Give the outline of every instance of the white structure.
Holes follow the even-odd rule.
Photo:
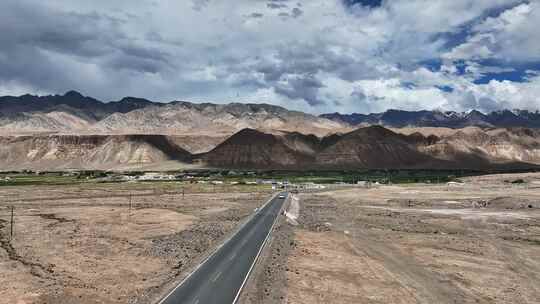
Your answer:
[[[141,176],[139,176],[138,180],[145,181],[165,180],[175,180],[175,176],[173,175],[162,174],[157,172],[148,172]]]

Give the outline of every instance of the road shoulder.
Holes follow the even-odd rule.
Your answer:
[[[284,216],[280,216],[277,221],[265,247],[262,252],[239,299],[238,303],[243,304],[269,304],[282,303],[287,289],[287,277],[286,273],[287,269],[287,262],[289,255],[293,248],[294,244],[293,240],[294,232],[294,228],[289,224]]]

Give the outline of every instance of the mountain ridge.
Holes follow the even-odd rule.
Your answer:
[[[106,103],[71,90],[64,95],[0,97],[0,164],[4,168],[124,168],[137,167],[139,162],[149,166],[165,163],[182,167],[200,167],[266,169],[336,169],[363,168],[485,168],[503,165],[514,166],[540,165],[540,128],[526,127],[540,125],[540,116],[538,112],[502,110],[485,114],[475,110],[469,112],[415,111],[390,110],[382,113],[345,115],[331,114],[318,116],[273,105],[252,103],[248,104],[238,103],[221,104],[180,101],[161,103],[134,97],[125,97],[120,100]]]
[[[19,133],[45,133],[43,132],[70,134],[131,134],[135,133],[154,134],[175,134],[179,135],[204,133],[209,134],[231,135],[244,128],[293,131],[322,135],[349,128],[343,124],[299,111],[291,111],[283,107],[261,103],[232,103],[226,104],[204,103],[193,103],[186,101],[173,101],[165,103],[155,102],[143,98],[125,97],[118,101],[103,102],[74,91],[70,91],[63,95],[35,96],[26,94],[18,97],[8,96],[0,97],[0,132],[9,135]]]
[[[522,129],[499,129],[488,131],[480,130],[465,132],[460,131],[447,136],[424,135],[418,132],[407,135],[395,132],[380,126],[370,126],[356,129],[350,132],[322,137],[316,137],[295,133],[268,134],[257,130],[245,129],[238,132],[208,152],[197,155],[193,158],[210,167],[260,169],[264,168],[281,169],[361,169],[368,168],[379,169],[383,168],[424,169],[428,168],[451,169],[481,169],[515,165],[520,167],[527,166],[536,167],[540,162],[540,130]]]
[[[0,166],[4,169],[21,169],[55,170],[68,168],[85,169],[135,169],[154,168],[169,163],[168,170],[176,168],[210,168],[312,170],[329,169],[482,169],[502,167],[538,167],[540,163],[540,130],[523,128],[483,130],[479,128],[465,129],[446,135],[425,135],[418,132],[404,134],[379,126],[368,126],[344,133],[335,133],[324,137],[284,131],[268,133],[258,130],[245,128],[222,140],[206,152],[196,152],[199,147],[183,137],[164,135],[133,134],[129,135],[56,135],[0,136]]]
[[[486,114],[476,110],[472,110],[468,112],[442,111],[437,110],[431,111],[426,110],[414,111],[410,111],[391,109],[384,112],[365,114],[355,113],[349,114],[331,113],[318,115],[321,117],[335,121],[345,123],[351,126],[370,125],[376,124],[394,128],[413,127],[437,127],[460,128],[475,126],[486,128],[507,127],[517,127],[540,128],[540,111],[533,112],[526,110],[503,110],[493,111]]]
[[[69,91],[62,95],[37,96],[28,94],[17,96],[0,96],[0,133],[26,133],[101,134],[126,134],[135,133],[158,134],[176,134],[183,135],[198,132],[208,126],[207,134],[218,133],[230,135],[244,128],[252,128],[268,131],[279,130],[323,136],[337,132],[347,132],[361,126],[378,125],[393,128],[416,127],[442,127],[458,129],[473,126],[484,128],[517,127],[540,128],[540,112],[523,110],[502,110],[485,113],[475,110],[464,112],[433,110],[410,111],[391,109],[384,112],[365,114],[354,113],[350,114],[330,113],[316,116],[299,111],[292,111],[280,106],[263,103],[195,103],[184,101],[157,102],[135,97],[125,97],[116,101],[103,102],[75,91]]]

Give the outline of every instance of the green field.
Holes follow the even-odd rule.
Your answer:
[[[2,173],[0,176],[0,186],[35,185],[64,185],[88,182],[88,180],[79,178],[78,176],[66,176],[61,173],[49,173],[41,175],[32,174],[24,173]]]
[[[221,181],[227,184],[234,183],[236,187],[247,186],[255,187],[255,183],[273,181],[287,181],[291,183],[316,183],[321,184],[344,183],[352,184],[361,181],[367,181],[383,183],[444,183],[457,180],[462,177],[498,173],[516,173],[524,171],[509,170],[501,171],[453,170],[352,170],[330,171],[287,171],[279,170],[257,171],[225,170],[197,170],[195,171],[174,171],[162,173],[175,176],[175,180],[143,181],[147,183],[153,183],[168,184],[181,182],[187,184],[199,184],[201,188],[215,189],[226,185],[212,185],[211,181]],[[122,182],[122,178],[127,176],[136,177],[145,174],[145,172],[136,172],[120,173],[96,171],[82,171],[80,172],[8,172],[0,173],[0,186],[35,185],[63,185],[93,183],[105,183]],[[201,184],[205,182],[209,183],[207,185]]]
[[[286,180],[292,183],[316,183],[320,184],[339,183],[355,183],[359,181],[369,181],[383,183],[419,183],[417,182],[439,183],[451,181],[458,177],[481,174],[477,172],[448,171],[426,170],[367,170],[359,171],[354,170],[350,171],[307,171],[303,172],[293,171],[262,171],[253,173],[251,178],[267,180]],[[227,175],[222,175],[226,179],[235,179],[240,180],[248,178],[245,174]]]

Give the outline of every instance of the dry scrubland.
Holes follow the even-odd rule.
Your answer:
[[[300,212],[297,226],[281,217],[268,247],[263,254],[241,299],[243,303],[540,303],[540,174],[471,177],[461,186],[419,184],[382,186],[370,189],[356,188],[299,194]],[[25,186],[0,188],[0,301],[6,303],[149,303],[183,277],[242,221],[271,195],[267,188],[196,185],[186,186],[186,195],[182,197],[181,186],[175,183],[124,183],[120,184],[89,184],[82,186]],[[9,241],[9,212],[7,205],[16,205],[15,239]],[[523,178],[528,183],[513,185],[506,182]],[[131,193],[133,206],[130,212],[129,203]]]
[[[228,187],[225,194],[220,186],[185,185],[183,197],[181,185],[174,183],[125,183],[121,184],[94,184],[62,186],[24,186],[0,188],[0,303],[149,303],[184,275],[202,259],[248,215],[270,196],[268,189],[257,187]],[[15,204],[15,237],[10,241],[9,234],[9,208]],[[130,194],[133,208],[128,208]]]
[[[353,189],[300,194],[301,211],[298,227],[281,223],[263,263],[259,267],[259,273],[244,303],[512,303],[540,303],[540,174],[525,174],[521,175],[500,175],[468,178],[464,186],[452,187],[433,185],[382,186],[370,189]],[[503,181],[523,178],[528,181],[527,185],[511,185]]]

